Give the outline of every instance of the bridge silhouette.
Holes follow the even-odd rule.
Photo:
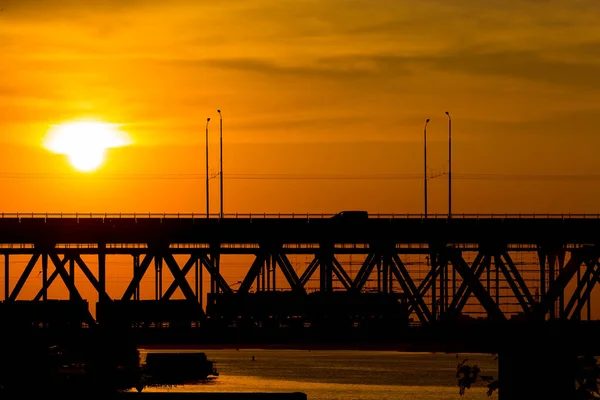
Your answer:
[[[5,257],[4,303],[15,302],[32,271],[41,260],[42,286],[34,300],[47,300],[48,287],[59,277],[67,287],[71,300],[84,300],[74,281],[75,267],[79,268],[95,289],[99,302],[140,300],[140,285],[150,265],[154,264],[155,300],[170,300],[178,288],[189,303],[197,303],[203,316],[224,318],[220,313],[237,314],[235,309],[226,310],[218,306],[219,299],[234,308],[233,297],[246,295],[244,302],[255,301],[264,314],[275,292],[289,292],[289,299],[279,295],[279,301],[289,301],[290,311],[286,317],[297,317],[290,307],[299,301],[296,296],[309,296],[308,282],[317,279],[316,291],[321,293],[378,294],[396,298],[407,306],[407,317],[421,324],[465,318],[463,311],[468,304],[476,304],[478,318],[493,320],[521,319],[532,320],[591,319],[591,293],[598,279],[598,249],[600,216],[585,214],[458,214],[449,219],[445,216],[410,214],[371,215],[368,219],[338,219],[322,214],[239,214],[218,218],[189,214],[19,214],[3,214],[0,218],[0,251]],[[106,259],[107,255],[131,255],[133,276],[125,292],[118,298],[110,299],[106,287]],[[236,290],[224,279],[222,258],[226,255],[254,256]],[[10,259],[12,255],[31,256],[13,289],[9,285]],[[203,308],[202,271],[210,274],[209,303]],[[289,255],[304,255],[312,258],[307,266],[291,265]],[[358,270],[352,270],[340,259],[349,256],[362,259]],[[97,272],[93,273],[83,260],[82,255],[97,256]],[[167,289],[162,290],[164,266],[173,278]],[[193,269],[195,277],[190,285],[188,276]],[[175,256],[187,258],[181,266]],[[257,299],[261,293],[265,299],[263,306]]]
[[[313,345],[342,343],[424,343],[422,349],[500,352],[500,371],[522,371],[526,379],[515,373],[506,379],[524,395],[532,395],[523,365],[537,362],[537,379],[545,382],[548,395],[568,391],[566,361],[573,355],[598,351],[596,338],[600,330],[598,321],[592,320],[591,294],[600,276],[600,214],[456,214],[452,216],[408,214],[371,215],[366,218],[342,218],[321,214],[241,214],[218,216],[171,214],[5,214],[0,215],[0,252],[4,257],[4,300],[0,305],[0,319],[3,330],[27,329],[39,332],[84,332],[87,328],[124,329],[139,342],[262,344],[307,342]],[[107,287],[106,258],[114,255],[131,257],[131,279],[123,292],[111,299]],[[227,256],[250,258],[241,280],[227,282]],[[95,318],[75,282],[76,273],[83,274],[97,295]],[[36,295],[29,299],[20,298],[22,289],[40,263],[42,285]],[[48,289],[59,278],[68,290],[69,300],[49,299]],[[26,256],[27,262],[14,286],[10,282],[11,259]],[[153,268],[154,299],[141,299],[141,289],[144,277]],[[299,256],[308,257],[307,265],[294,264],[290,259]],[[204,288],[203,273],[209,274],[209,288]]]

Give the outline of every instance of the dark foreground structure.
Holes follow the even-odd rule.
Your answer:
[[[169,386],[200,382],[212,375],[219,375],[213,363],[202,353],[170,352],[148,352],[145,363],[141,363],[136,344],[127,338],[127,332],[101,329],[94,327],[86,330],[10,330],[0,361],[0,398],[6,399],[39,398],[51,398],[76,399],[83,398],[103,400],[117,399],[190,400],[306,400],[306,395],[300,392],[292,393],[141,393],[145,386]]]
[[[63,330],[51,332],[43,330],[4,330],[5,344],[0,362],[0,396],[10,398],[15,397],[19,398],[35,396],[97,394],[101,396],[133,388],[139,380],[139,354],[135,345],[125,336],[115,337],[104,331],[94,329],[81,336],[82,331],[70,330]]]
[[[4,300],[0,307],[1,326],[4,330],[27,329],[48,332],[83,331],[128,332],[123,335],[135,342],[216,344],[255,343],[371,344],[375,343],[420,344],[420,348],[499,352],[502,397],[518,399],[558,394],[567,399],[574,385],[567,371],[575,354],[596,353],[591,308],[592,292],[600,277],[600,218],[596,215],[455,215],[451,218],[413,215],[354,218],[318,216],[240,216],[224,218],[172,215],[19,215],[0,217],[0,251],[4,256],[4,277],[9,276],[12,260],[26,261],[17,282],[4,281]],[[107,257],[129,256],[131,278],[124,292],[110,297],[107,288]],[[74,280],[81,273],[97,293],[96,316],[92,315]],[[38,293],[31,300],[20,297],[23,288],[38,267],[42,283]],[[247,261],[243,279],[233,283],[226,279],[231,268],[227,258]],[[68,302],[49,299],[49,286],[61,279],[70,294]],[[519,367],[534,363],[545,373],[526,377]],[[141,285],[154,284],[154,298],[142,299]],[[210,289],[203,286],[203,273],[210,275]],[[531,379],[545,383],[532,386]]]

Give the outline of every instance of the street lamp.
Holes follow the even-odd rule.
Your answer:
[[[206,218],[209,218],[209,146],[209,132],[208,125],[209,127],[210,118],[207,118],[206,123],[205,145],[206,169]]]
[[[424,131],[424,215],[426,219],[428,215],[428,201],[427,197],[428,193],[427,191],[428,187],[427,178],[427,126],[430,120],[428,117],[425,122]]]
[[[222,119],[221,110],[217,110],[220,120],[220,218],[222,219],[224,214],[223,213],[223,139],[222,124],[223,120]]]
[[[450,115],[448,111],[444,112],[448,117],[448,134],[449,142],[448,149],[449,153],[448,158],[449,162],[448,179],[448,218],[450,219],[452,216],[452,120]]]

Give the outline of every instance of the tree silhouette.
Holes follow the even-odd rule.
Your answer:
[[[465,359],[458,363],[457,368],[456,377],[458,381],[459,393],[462,397],[465,393],[466,389],[470,389],[472,385],[473,385],[479,381],[487,382],[488,391],[486,395],[491,396],[498,387],[500,382],[492,376],[482,375],[480,367],[476,364],[472,365],[467,364],[468,359]]]
[[[585,400],[598,399],[600,396],[600,366],[597,359],[594,356],[586,355],[577,357],[577,362],[574,366],[575,386],[575,400]],[[472,365],[467,364],[468,359],[465,359],[458,363],[457,368],[456,377],[458,381],[459,393],[461,396],[465,394],[466,389],[470,389],[472,386],[481,381],[487,383],[487,396],[491,396],[499,387],[500,381],[492,376],[481,375],[481,369],[476,364]]]
[[[587,355],[578,357],[576,367],[575,377],[576,381],[576,399],[580,400],[594,399],[600,396],[599,388],[600,376],[600,367],[597,360],[592,356]]]

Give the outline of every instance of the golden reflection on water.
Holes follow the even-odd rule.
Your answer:
[[[404,353],[389,351],[317,351],[293,350],[204,350],[210,360],[216,361],[220,375],[205,382],[171,387],[157,387],[143,389],[149,392],[175,391],[180,392],[305,392],[310,400],[405,400],[456,400],[460,398],[455,378],[457,359],[455,354]],[[461,358],[469,358],[471,362],[478,364],[486,374],[497,376],[497,365],[492,356],[487,354],[471,355],[460,354]],[[487,398],[485,386],[479,385],[467,391],[462,400]],[[497,398],[495,393],[492,399]]]

